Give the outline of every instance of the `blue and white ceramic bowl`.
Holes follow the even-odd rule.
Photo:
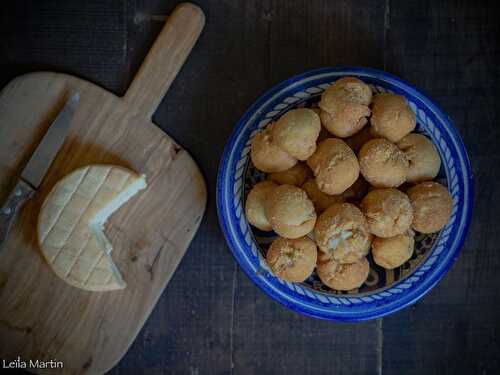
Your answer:
[[[472,175],[469,159],[460,137],[449,118],[432,100],[408,83],[390,74],[373,69],[344,67],[314,70],[291,78],[275,86],[256,101],[238,123],[225,148],[219,169],[217,185],[217,205],[220,223],[230,248],[241,267],[254,282],[268,295],[285,306],[300,313],[317,318],[342,321],[356,321],[377,318],[397,311],[415,302],[437,284],[455,260],[463,244],[471,218],[473,196]],[[417,131],[430,137],[438,149],[442,160],[442,166],[438,180],[447,186],[454,200],[453,212],[448,224],[439,234],[417,236],[415,253],[409,261],[396,270],[386,270],[379,267],[370,259],[371,272],[367,281],[359,290],[347,292],[334,291],[323,285],[315,274],[303,283],[290,283],[277,278],[270,270],[265,261],[266,249],[276,235],[258,231],[249,225],[244,214],[244,203],[248,192],[254,184],[265,177],[252,166],[250,159],[250,147],[253,137],[264,127],[292,108],[317,105],[322,92],[336,80],[344,76],[355,76],[368,83],[374,92],[392,92],[404,95],[417,116]]]

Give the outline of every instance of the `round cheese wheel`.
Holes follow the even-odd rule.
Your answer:
[[[38,220],[38,240],[43,255],[56,274],[69,284],[82,289],[93,291],[103,291],[123,289],[126,285],[111,257],[112,246],[104,233],[104,224],[110,215],[124,204],[139,191],[147,186],[145,177],[125,168],[109,165],[91,165],[76,170],[65,177],[56,184],[46,198],[41,208]]]

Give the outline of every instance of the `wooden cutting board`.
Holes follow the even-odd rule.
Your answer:
[[[20,356],[22,360],[55,360],[64,362],[64,369],[30,370],[42,373],[94,374],[106,372],[116,364],[129,348],[167,284],[199,226],[206,205],[206,188],[200,171],[188,153],[153,123],[151,117],[191,50],[204,26],[204,15],[197,6],[182,3],[171,15],[124,97],[118,97],[93,84],[68,75],[48,72],[31,73],[17,78],[8,84],[0,94],[0,203],[4,200],[15,178],[22,169],[67,97],[76,91],[80,92],[81,98],[65,143],[51,167],[34,199],[25,205],[5,246],[0,251],[0,358],[13,360]],[[111,216],[105,230],[114,247],[112,256],[127,284],[125,290],[99,293],[83,291],[66,284],[53,273],[42,257],[36,243],[36,219],[43,199],[58,180],[75,169],[93,163],[110,163],[124,166],[146,175],[149,187]]]

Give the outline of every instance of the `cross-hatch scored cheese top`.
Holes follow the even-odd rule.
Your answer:
[[[411,258],[414,250],[414,232],[429,233],[440,231],[447,223],[452,211],[453,201],[446,188],[432,181],[438,174],[441,162],[437,149],[426,136],[412,133],[416,126],[416,117],[403,96],[388,93],[373,95],[369,86],[356,77],[345,77],[338,80],[323,92],[318,108],[295,108],[285,113],[255,136],[252,142],[251,159],[254,167],[268,174],[268,180],[256,184],[247,196],[246,213],[249,223],[261,230],[276,232],[280,237],[274,241],[267,253],[267,260],[276,276],[291,282],[301,282],[314,272],[314,267],[299,266],[284,249],[299,247],[304,242],[303,235],[311,238],[306,248],[318,251],[316,268],[318,275],[325,285],[337,290],[347,290],[361,286],[368,275],[369,263],[366,257],[371,250],[375,264],[387,269],[398,268]],[[287,272],[283,272],[283,265],[287,265]]]
[[[112,245],[104,234],[104,224],[111,215],[141,190],[147,187],[145,176],[121,167],[109,165],[92,165],[75,170],[56,184],[45,200],[40,211],[38,222],[38,239],[43,255],[56,274],[69,284],[82,289],[94,291],[106,291],[126,288],[126,284],[111,257]]]

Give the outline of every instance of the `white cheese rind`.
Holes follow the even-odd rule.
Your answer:
[[[69,284],[86,290],[101,291],[121,289],[125,288],[126,284],[111,257],[112,246],[103,231],[106,220],[132,197],[147,186],[145,177],[121,167],[106,165],[92,165],[74,171],[56,184],[43,203],[38,220],[38,239],[43,255],[56,274]]]

